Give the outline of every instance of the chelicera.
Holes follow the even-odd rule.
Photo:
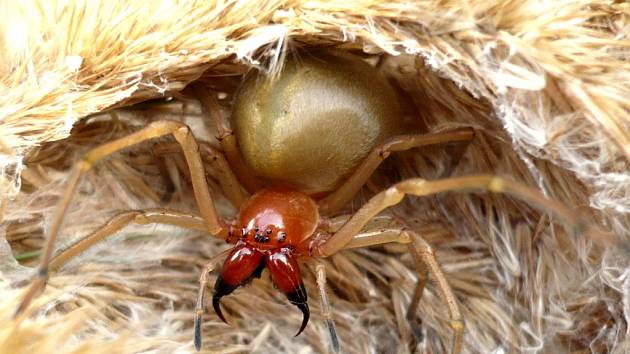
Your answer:
[[[195,347],[201,348],[201,319],[205,306],[205,293],[209,273],[224,259],[223,267],[215,284],[212,303],[219,317],[225,321],[219,300],[260,274],[265,267],[269,269],[272,281],[304,315],[298,334],[306,327],[309,317],[306,291],[302,282],[298,260],[304,258],[328,257],[342,250],[394,242],[407,244],[418,269],[418,282],[408,312],[413,318],[429,271],[435,277],[440,292],[448,307],[453,333],[451,353],[460,353],[465,326],[455,297],[428,243],[418,234],[402,225],[387,232],[360,233],[366,224],[383,210],[400,202],[405,195],[423,196],[450,191],[487,191],[512,195],[555,215],[576,229],[581,227],[579,216],[560,203],[548,199],[534,189],[501,177],[489,175],[450,177],[429,181],[418,178],[404,180],[375,195],[335,230],[330,227],[332,218],[352,199],[379,165],[390,153],[434,144],[467,144],[475,136],[472,128],[426,134],[404,133],[401,121],[402,109],[396,93],[385,77],[372,66],[351,55],[328,51],[313,51],[287,61],[276,79],[252,74],[245,79],[235,100],[231,121],[218,112],[215,96],[200,84],[192,88],[217,126],[221,151],[196,140],[190,128],[177,121],[156,121],[129,135],[94,148],[75,164],[65,193],[53,218],[37,275],[17,311],[22,313],[33,297],[43,290],[50,270],[56,270],[79,253],[130,224],[163,223],[202,231],[233,244],[233,248],[211,260],[201,273],[195,320]],[[125,212],[114,217],[103,226],[53,257],[53,246],[71,200],[83,176],[98,161],[118,151],[147,140],[172,134],[183,153],[188,166],[199,215],[163,209],[150,209]],[[240,212],[234,219],[224,219],[218,215],[205,176],[203,160],[211,160],[218,172],[224,194]],[[325,269],[317,267],[318,285],[325,284]],[[333,328],[332,319],[327,317],[329,328]]]

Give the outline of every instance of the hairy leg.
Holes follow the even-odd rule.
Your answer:
[[[430,134],[402,135],[393,137],[386,142],[374,148],[353,173],[338,189],[323,199],[318,203],[320,212],[324,215],[332,215],[351,200],[370,177],[383,160],[385,160],[392,152],[408,150],[412,148],[438,144],[459,143],[465,143],[465,148],[474,136],[474,131],[470,128],[464,128],[450,131]],[[464,154],[460,150],[459,155]]]
[[[208,188],[198,145],[195,140],[190,129],[182,123],[173,121],[156,121],[134,133],[99,146],[87,152],[73,167],[69,182],[53,218],[36,276],[17,310],[16,315],[22,312],[28,305],[33,297],[43,291],[48,275],[48,269],[57,235],[62,224],[67,210],[83,176],[98,161],[116,152],[147,140],[172,134],[182,147],[189,167],[195,198],[207,230],[211,234],[224,239],[228,236],[228,228],[224,221],[219,217],[214,206],[212,197]]]

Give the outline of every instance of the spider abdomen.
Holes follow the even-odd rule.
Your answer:
[[[401,108],[395,92],[384,76],[371,66],[356,57],[328,52],[311,52],[287,61],[276,79],[253,75],[247,78],[238,93],[233,110],[234,127],[243,157],[257,175],[272,185],[284,185],[311,195],[329,192],[335,189],[356,167],[371,149],[386,138],[398,133],[401,120]]]

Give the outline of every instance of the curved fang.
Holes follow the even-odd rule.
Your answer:
[[[245,284],[254,277],[259,277],[264,264],[263,254],[244,245],[238,245],[231,251],[226,259],[220,274],[215,284],[212,303],[215,311],[221,320],[227,324],[227,322],[221,310],[220,303],[220,299],[224,296],[228,295],[240,286]]]
[[[296,335],[296,337],[301,334],[306,327],[308,323],[310,317],[310,313],[309,308],[307,302],[307,298],[305,289],[303,284],[301,283],[298,289],[295,291],[287,294],[287,297],[290,302],[301,310],[303,314],[303,320],[300,328]]]
[[[307,301],[307,294],[302,281],[298,264],[290,248],[282,248],[266,255],[265,262],[270,272],[272,280],[276,287],[283,292],[291,303],[299,308],[303,314],[303,319],[302,324],[296,336],[300,334],[305,329],[309,319],[310,313]]]
[[[303,315],[303,320],[301,326],[299,330],[296,334],[295,337],[296,337],[301,334],[306,327],[308,323],[310,316],[309,308],[307,303],[302,303],[304,304],[297,304],[296,306],[302,311]]]
[[[221,281],[221,278],[218,278],[215,284],[215,291],[213,295],[212,302],[213,307],[215,312],[218,316],[224,323],[228,324],[228,323],[223,314],[220,305],[220,298],[232,292],[237,287],[231,288],[226,285],[226,284]],[[220,289],[218,292],[218,288]]]

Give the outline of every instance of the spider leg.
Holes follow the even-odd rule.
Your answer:
[[[324,242],[313,245],[311,253],[317,257],[327,257],[347,247],[352,242],[353,238],[372,218],[385,209],[399,203],[405,195],[426,196],[438,193],[453,191],[467,192],[482,191],[507,194],[523,200],[545,212],[548,212],[556,216],[570,228],[579,233],[586,231],[587,235],[605,237],[605,235],[594,235],[594,229],[583,224],[579,214],[573,210],[556,201],[547,198],[537,190],[514,181],[493,175],[472,175],[468,176],[447,178],[429,181],[418,178],[408,179],[398,183],[374,196],[355,213],[340,229]]]
[[[424,287],[424,275],[428,269],[435,276],[439,289],[449,308],[452,328],[455,330],[451,353],[460,353],[464,328],[456,299],[442,272],[428,243],[417,234],[409,230],[383,229],[371,234],[358,234],[365,225],[380,212],[389,207],[398,204],[406,194],[422,197],[438,193],[453,191],[466,192],[483,191],[506,194],[525,201],[534,206],[557,217],[576,233],[584,233],[598,241],[608,243],[613,242],[609,235],[604,234],[595,226],[585,225],[578,213],[558,202],[547,198],[537,190],[520,183],[497,176],[489,175],[470,175],[472,176],[454,177],[428,181],[418,178],[409,179],[398,183],[374,196],[346,221],[331,237],[323,241],[316,241],[310,247],[312,257],[327,257],[343,249],[369,246],[391,242],[396,242],[409,244],[419,271],[419,281],[409,310],[414,312]]]
[[[88,235],[76,241],[75,243],[63,250],[50,261],[47,267],[48,270],[56,271],[73,258],[104,239],[115,234],[130,223],[142,224],[158,223],[172,225],[205,232],[207,230],[203,220],[198,216],[190,214],[162,209],[145,209],[147,210],[130,211],[119,214],[113,217],[102,226]],[[38,276],[33,283],[23,298],[21,303],[16,311],[15,316],[24,311],[30,302],[38,293],[42,291],[45,285],[46,277],[42,277]]]
[[[408,308],[406,316],[413,334],[418,341],[423,340],[419,320],[416,315],[418,306],[420,301],[430,272],[435,278],[441,295],[448,307],[450,319],[450,325],[454,330],[451,353],[460,354],[463,339],[464,325],[456,298],[441,269],[432,248],[427,241],[416,232],[398,227],[384,229],[378,228],[374,231],[363,232],[357,235],[346,245],[345,249],[374,246],[393,242],[407,244],[415,263],[418,277],[412,298]]]
[[[370,177],[383,160],[385,160],[392,152],[408,150],[412,148],[438,144],[459,143],[464,143],[464,148],[468,146],[468,143],[474,138],[474,130],[470,128],[463,128],[449,131],[429,134],[422,134],[394,136],[384,143],[379,145],[373,149],[348,179],[335,191],[323,199],[318,203],[320,212],[324,215],[332,215],[351,200]],[[455,158],[458,159],[465,149],[460,150]]]
[[[162,209],[146,209],[144,210],[130,211],[124,212],[113,217],[100,227],[88,235],[78,240],[74,243],[57,254],[50,262],[49,267],[50,271],[55,271],[59,269],[70,260],[96,244],[113,235],[131,223],[139,225],[156,224],[171,225],[194,230],[205,232],[206,228],[202,218],[198,216],[186,213]]]
[[[99,146],[87,152],[74,166],[66,189],[53,217],[40,263],[36,276],[16,312],[16,316],[27,307],[32,298],[43,291],[48,275],[48,270],[56,238],[74,194],[83,176],[96,162],[118,151],[147,140],[168,135],[173,135],[182,148],[189,167],[195,198],[206,227],[209,233],[225,239],[228,235],[228,229],[224,221],[217,214],[205,177],[205,173],[199,151],[199,147],[189,127],[179,122],[163,120],[154,122],[134,133]]]
[[[414,329],[414,321],[411,320],[416,318],[415,314],[427,280],[427,274],[429,270],[433,275],[437,284],[442,297],[446,303],[449,311],[450,321],[450,325],[454,332],[451,349],[451,354],[459,354],[461,351],[464,332],[464,324],[463,320],[456,297],[438,263],[433,250],[427,241],[418,234],[410,230],[404,230],[400,233],[408,235],[412,241],[409,247],[415,261],[418,272],[418,279],[412,300],[409,306],[407,314],[407,318],[410,322],[411,328]]]
[[[325,266],[319,262],[316,267],[317,280],[317,284],[320,294],[321,303],[322,307],[322,314],[324,318],[329,332],[331,343],[331,347],[334,353],[339,353],[340,349],[339,341],[334,321],[332,317],[332,313],[326,289],[326,277]]]
[[[202,342],[201,331],[202,317],[204,313],[205,297],[206,289],[207,291],[208,276],[216,267],[219,262],[232,250],[229,249],[212,258],[204,267],[204,269],[200,275],[199,282],[199,291],[195,309],[194,326],[194,344],[197,351],[201,349]]]
[[[421,319],[416,315],[420,300],[421,300],[428,277],[429,269],[426,262],[423,262],[416,251],[416,250],[413,244],[408,245],[411,254],[412,254],[415,261],[418,280],[417,281],[412,298],[407,310],[406,318],[410,325],[411,331],[417,342],[422,342],[424,336],[421,327]]]
[[[254,173],[244,161],[238,147],[236,137],[232,131],[230,122],[220,110],[219,105],[215,98],[214,93],[200,83],[197,83],[190,86],[193,92],[200,102],[203,110],[215,123],[218,133],[218,139],[229,163],[234,168],[234,172],[245,189],[251,193],[255,192],[262,187],[262,183],[259,179],[255,177]]]
[[[240,206],[248,197],[247,193],[243,190],[238,179],[228,163],[223,153],[208,144],[203,142],[199,142],[200,153],[203,161],[207,164],[213,166],[213,171],[216,171],[218,180],[222,190],[235,208],[238,210]],[[160,155],[175,153],[181,153],[181,148],[178,143],[173,142],[169,143],[164,143],[156,144],[153,149],[154,153]]]

